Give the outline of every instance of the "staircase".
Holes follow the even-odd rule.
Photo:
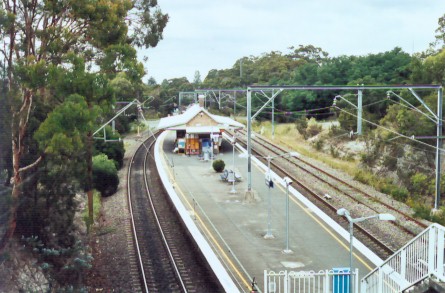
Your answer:
[[[372,271],[361,280],[360,293],[376,293],[403,292],[407,290],[415,290],[415,287],[427,279],[433,277],[440,282],[445,282],[444,267],[444,243],[445,227],[437,224],[432,224],[379,266]]]

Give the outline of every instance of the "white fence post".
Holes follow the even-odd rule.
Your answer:
[[[429,230],[428,241],[428,274],[430,275],[434,272],[435,254],[436,245],[435,244],[436,229],[435,228]]]
[[[383,279],[382,281],[383,277],[382,269],[380,266],[378,269],[378,291],[376,292],[383,292]]]
[[[444,240],[445,234],[443,229],[438,229],[437,240],[437,261],[436,259],[437,267],[437,275],[442,277],[442,282],[444,278]]]
[[[400,273],[402,278],[405,279],[406,279],[406,266],[407,262],[406,257],[407,257],[407,253],[406,249],[402,249],[401,251],[400,264]]]
[[[267,270],[264,270],[264,293],[268,293],[268,275]]]
[[[324,288],[323,292],[325,293],[329,293],[330,283],[329,271],[327,269],[325,272]]]
[[[289,279],[287,270],[285,270],[284,273],[284,293],[289,293]]]

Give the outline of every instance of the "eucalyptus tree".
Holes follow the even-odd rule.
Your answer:
[[[78,62],[80,58],[86,62],[87,69],[91,72],[98,71],[102,74],[99,80],[107,76],[111,77],[123,71],[134,80],[140,79],[144,73],[143,66],[137,62],[135,47],[154,47],[162,38],[163,31],[168,21],[168,15],[162,13],[155,0],[3,0],[0,4],[0,54],[6,66],[7,96],[10,105],[11,121],[12,161],[12,203],[6,233],[0,243],[1,249],[13,234],[16,226],[17,205],[22,192],[21,187],[24,172],[34,170],[44,157],[45,151],[41,152],[34,162],[24,165],[23,158],[28,147],[24,144],[30,118],[33,114],[33,104],[36,98],[53,107],[64,102],[64,95],[54,95],[55,92],[63,92],[58,88],[51,88],[53,73],[58,70],[72,72],[73,61]],[[86,103],[90,110],[97,102],[97,93],[85,93]],[[88,129],[88,137],[91,142],[91,129]],[[70,54],[79,59],[66,58]],[[82,89],[79,87],[70,89],[76,91]],[[72,75],[74,79],[79,76]]]

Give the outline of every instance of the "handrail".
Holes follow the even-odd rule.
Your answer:
[[[444,247],[445,227],[438,224],[432,224],[426,229],[414,238],[380,265],[364,277],[361,281],[361,292],[368,293],[401,292],[415,285],[421,281],[431,276],[434,276],[441,281],[445,281],[444,268]]]

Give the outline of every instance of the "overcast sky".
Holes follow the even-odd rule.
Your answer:
[[[364,55],[388,51],[397,46],[410,53],[426,50],[429,43],[433,41],[438,20],[445,12],[445,0],[252,0],[158,0],[159,5],[164,13],[168,13],[170,18],[164,33],[164,39],[160,41],[157,47],[139,52],[139,58],[148,57],[149,61],[144,63],[147,73],[146,79],[152,75],[159,84],[165,79],[186,77],[192,82],[196,70],[200,72],[202,81],[210,69],[222,69],[231,68],[235,61],[245,56],[258,56],[262,53],[273,51],[289,52],[289,47],[310,44],[321,48],[331,56],[346,55]]]

